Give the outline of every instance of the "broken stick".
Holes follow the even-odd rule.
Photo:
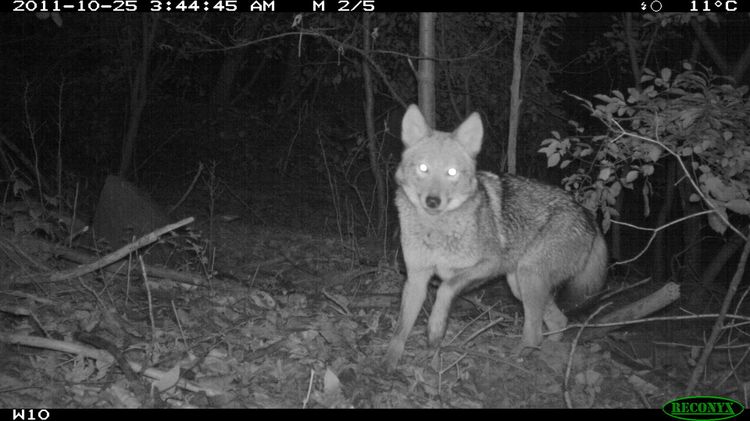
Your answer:
[[[651,294],[639,300],[611,313],[605,315],[594,321],[594,324],[601,324],[622,322],[641,319],[657,311],[662,309],[675,301],[680,297],[680,292],[679,285],[673,282],[667,282],[663,287]],[[606,335],[607,333],[620,327],[621,326],[597,327],[587,327],[581,336],[579,340],[588,340]]]
[[[133,242],[113,252],[106,255],[92,263],[82,265],[66,271],[56,272],[49,276],[49,281],[55,282],[69,279],[84,275],[109,265],[127,256],[134,251],[153,243],[157,241],[160,236],[194,222],[193,216],[174,223],[167,225],[141,237]]]

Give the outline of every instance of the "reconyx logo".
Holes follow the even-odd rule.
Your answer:
[[[715,396],[691,396],[672,400],[667,403],[661,408],[666,414],[676,419],[692,421],[703,421],[722,420],[732,418],[738,415],[744,410],[744,406],[735,400],[723,397]]]

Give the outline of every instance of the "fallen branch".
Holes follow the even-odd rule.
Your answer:
[[[93,263],[85,264],[67,271],[56,272],[49,275],[48,281],[55,282],[77,277],[87,274],[112,264],[139,249],[158,241],[159,237],[167,233],[175,230],[191,223],[195,220],[192,216],[177,222],[163,227],[141,237],[135,241],[115,251],[104,256]]]
[[[12,296],[37,302],[42,304],[51,305],[56,305],[55,301],[49,299],[36,296],[25,292],[17,291],[0,291],[0,294],[3,294]]]
[[[4,342],[10,344],[16,344],[38,348],[49,349],[79,355],[97,360],[106,364],[113,364],[115,360],[113,356],[108,352],[92,348],[81,344],[70,342],[34,336],[0,332],[0,342]]]
[[[186,272],[181,272],[171,269],[146,265],[147,271],[150,276],[167,279],[194,285],[200,285],[204,284],[204,278],[197,274]],[[96,261],[96,257],[88,254],[80,252],[61,246],[54,246],[52,252],[56,255],[80,264],[88,264]],[[113,273],[117,273],[118,268],[114,265],[105,266],[103,270]]]
[[[574,307],[565,306],[566,303],[560,303],[563,304],[560,308],[568,318],[579,318],[588,315],[599,306],[602,302],[622,293],[640,286],[651,281],[651,277],[646,278],[633,284],[627,285],[615,290],[603,290],[590,296],[584,301],[575,305]]]
[[[106,364],[113,364],[115,361],[114,357],[107,351],[94,348],[81,344],[65,341],[43,338],[41,337],[0,332],[0,342],[29,346],[37,348],[50,349],[95,359]],[[217,396],[223,393],[212,388],[204,386],[182,379],[176,383],[179,387],[192,392],[204,392],[208,396]],[[142,365],[136,362],[127,361],[131,368],[137,373],[141,373],[147,377],[159,381],[170,374],[163,371],[152,368],[147,368],[144,370]]]
[[[673,282],[669,282],[655,292],[625,307],[608,314],[596,321],[596,324],[616,323],[641,319],[669,305],[680,297],[679,286]],[[619,327],[617,326],[610,326],[608,327],[589,327],[581,336],[581,340],[588,340],[606,335],[609,332]]]
[[[0,304],[0,312],[8,313],[17,316],[31,316],[31,311],[27,307],[21,306],[10,305]]]

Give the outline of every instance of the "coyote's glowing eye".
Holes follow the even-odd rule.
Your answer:
[[[422,163],[424,164],[419,164],[418,169],[419,171],[423,173],[427,173],[428,172],[428,168],[426,164]]]
[[[450,168],[447,170],[447,174],[450,176],[456,176],[458,172],[457,171],[455,168]]]

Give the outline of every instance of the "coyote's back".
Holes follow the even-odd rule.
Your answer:
[[[429,280],[434,274],[442,279],[428,323],[428,336],[431,345],[437,346],[443,337],[452,300],[458,292],[471,283],[505,274],[513,294],[524,304],[523,347],[538,347],[542,340],[542,323],[551,331],[565,328],[567,320],[554,301],[554,290],[564,286],[564,299],[575,302],[600,289],[605,279],[607,259],[606,245],[593,215],[577,203],[562,189],[522,177],[505,174],[501,176],[475,170],[475,158],[481,147],[483,128],[478,114],[474,113],[452,133],[436,131],[427,126],[418,108],[412,104],[405,114],[402,126],[402,138],[406,149],[395,177],[399,186],[396,197],[401,227],[401,240],[407,271],[407,280],[403,290],[399,326],[388,348],[385,360],[391,369],[396,365],[425,298]]]

